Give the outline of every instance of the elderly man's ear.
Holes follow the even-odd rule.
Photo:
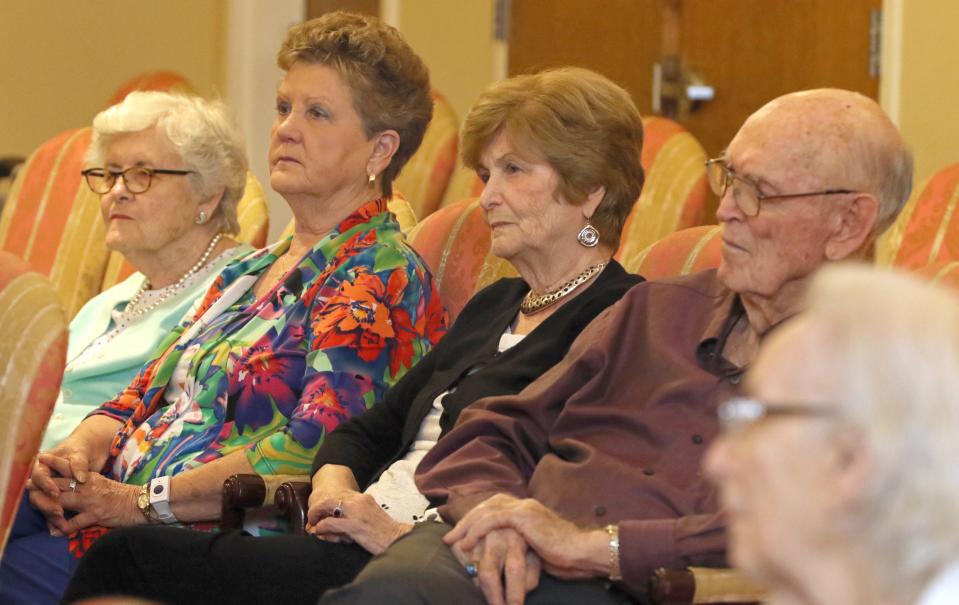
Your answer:
[[[878,219],[879,209],[879,201],[874,195],[867,193],[857,193],[853,199],[844,203],[836,205],[836,210],[830,218],[831,235],[826,243],[825,252],[826,258],[831,261],[837,261],[849,257],[866,248],[872,241],[874,228]]]
[[[872,452],[868,447],[861,435],[855,432],[846,432],[842,434],[834,434],[827,456],[831,468],[827,469],[827,475],[830,488],[826,497],[830,504],[829,508],[836,514],[847,511],[857,503],[875,479],[876,461]]]

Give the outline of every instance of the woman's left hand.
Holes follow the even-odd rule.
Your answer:
[[[53,535],[55,531],[62,535],[67,535],[75,531],[94,525],[101,525],[107,527],[119,527],[143,524],[147,521],[137,507],[137,500],[140,490],[139,486],[122,483],[108,479],[97,473],[88,473],[86,483],[77,483],[65,478],[54,479],[60,489],[59,502],[65,511],[74,511],[76,515],[68,519],[61,516],[48,516],[47,520]]]
[[[326,503],[328,510],[326,516],[308,528],[308,532],[326,539],[333,535],[340,536],[339,540],[348,540],[355,542],[374,555],[380,554],[397,539],[410,531],[414,525],[400,523],[396,521],[385,512],[372,496],[354,491],[342,499],[335,501],[331,499]],[[334,516],[334,509],[339,509],[339,516]]]

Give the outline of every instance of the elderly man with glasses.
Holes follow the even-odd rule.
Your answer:
[[[725,533],[716,493],[699,469],[704,450],[717,434],[717,405],[737,393],[742,373],[755,357],[762,337],[796,313],[813,272],[825,263],[866,256],[876,236],[892,223],[910,192],[912,162],[896,128],[872,100],[845,90],[816,90],[785,95],[764,106],[746,121],[721,158],[708,162],[709,181],[721,199],[717,217],[723,228],[723,255],[720,269],[669,281],[639,285],[586,328],[563,360],[517,396],[489,398],[464,411],[459,423],[423,460],[416,475],[420,490],[438,504],[443,523],[423,523],[370,564],[354,583],[325,597],[322,603],[487,603],[621,603],[644,598],[647,579],[656,567],[725,563]]]
[[[720,406],[722,433],[707,453],[705,469],[719,484],[729,520],[730,560],[770,588],[770,603],[817,605],[863,603],[893,605],[943,605],[959,603],[959,481],[954,468],[959,456],[959,300],[953,292],[906,275],[858,266],[840,266],[821,271],[812,283],[805,311],[765,341],[744,382],[746,397],[735,398]]]

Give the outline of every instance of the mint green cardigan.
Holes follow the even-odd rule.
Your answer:
[[[136,293],[144,278],[143,274],[138,272],[88,301],[70,323],[66,368],[60,392],[41,445],[41,450],[48,450],[66,438],[89,413],[131,384],[137,372],[148,360],[163,337],[167,336],[191,308],[196,300],[204,294],[226,264],[253,249],[249,246],[241,245],[233,249],[234,254],[222,257],[206,277],[197,281],[176,296],[166,301],[113,338],[95,355],[78,362],[72,362],[83,350],[112,327],[111,312],[127,304]]]

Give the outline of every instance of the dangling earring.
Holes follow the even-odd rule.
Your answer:
[[[371,172],[368,176],[369,177],[368,181],[371,186],[375,184],[376,178],[376,177],[375,173]]]
[[[196,224],[199,225],[206,223],[207,219],[207,215],[204,210],[200,210],[199,214],[196,216],[195,221]]]
[[[597,246],[600,240],[600,235],[598,230],[590,223],[589,218],[584,216],[586,224],[577,235],[577,240],[583,247],[592,248]]]

